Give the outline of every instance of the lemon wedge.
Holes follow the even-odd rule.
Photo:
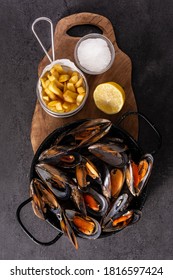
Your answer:
[[[125,100],[125,93],[122,87],[118,84],[114,82],[107,82],[99,85],[95,88],[93,95],[94,101],[97,108],[107,114],[114,114],[119,112],[122,108],[124,104]]]

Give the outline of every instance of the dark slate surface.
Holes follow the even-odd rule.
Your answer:
[[[173,81],[172,77],[173,69],[173,4],[171,0],[160,1],[139,0],[99,1],[88,0],[75,1],[53,0],[49,1],[27,0],[23,1],[19,0],[10,1],[0,0],[0,7],[0,130],[1,154],[0,167],[0,187],[1,191],[0,216],[0,259],[172,259],[173,255],[172,220],[173,198],[173,99]],[[155,157],[155,163],[149,186],[149,194],[143,212],[142,220],[137,224],[121,232],[117,235],[95,241],[79,240],[79,250],[75,251],[69,242],[64,236],[59,242],[50,247],[42,247],[35,244],[24,234],[16,220],[15,214],[17,206],[28,197],[29,172],[33,154],[30,142],[30,127],[36,100],[35,88],[37,79],[37,66],[43,54],[31,31],[31,25],[35,18],[42,16],[50,17],[55,24],[63,17],[74,13],[83,11],[99,13],[109,18],[113,24],[118,44],[121,49],[131,57],[133,67],[132,78],[133,88],[135,93],[139,111],[143,112],[157,126],[163,137],[162,149]],[[53,237],[55,232],[35,219],[29,205],[22,214],[35,235],[41,234],[42,240]],[[152,140],[147,129],[141,128],[142,138],[147,145]],[[45,28],[40,32],[49,48],[49,42]]]

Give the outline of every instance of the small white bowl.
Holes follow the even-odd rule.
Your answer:
[[[92,33],[82,37],[77,43],[75,47],[74,54],[75,61],[77,66],[84,72],[92,75],[96,75],[101,74],[107,71],[112,65],[114,61],[115,57],[115,51],[114,47],[112,43],[106,36],[96,33]],[[106,42],[108,47],[110,51],[111,57],[111,59],[109,63],[105,68],[100,71],[95,71],[91,69],[87,69],[82,65],[81,64],[79,60],[78,54],[78,50],[81,43],[88,39],[97,39],[99,38],[105,41]],[[94,62],[97,63],[97,61]],[[92,58],[93,60],[93,57]]]
[[[54,61],[45,67],[38,81],[36,90],[38,99],[41,105],[45,112],[54,117],[61,118],[69,117],[79,112],[83,107],[84,106],[87,99],[89,93],[89,89],[88,84],[86,78],[80,69],[77,68],[74,63],[67,59],[61,59]],[[78,72],[83,79],[86,92],[85,96],[81,104],[74,110],[68,112],[62,113],[55,112],[49,109],[45,103],[42,97],[42,87],[40,79],[44,74],[52,68],[55,64],[60,64],[64,69],[68,71],[69,70]]]

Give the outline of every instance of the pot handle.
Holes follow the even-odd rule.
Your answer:
[[[16,212],[16,216],[17,220],[25,233],[29,236],[30,239],[37,244],[45,246],[49,246],[53,244],[61,237],[63,233],[59,232],[57,236],[52,240],[48,242],[44,242],[40,241],[34,237],[24,225],[21,219],[21,214],[20,216],[22,208],[26,206],[26,205],[32,201],[32,200],[31,196],[30,198],[23,202],[19,205]]]
[[[156,128],[154,124],[152,124],[150,120],[143,114],[139,112],[131,111],[124,113],[120,118],[116,124],[118,126],[128,117],[132,115],[136,115],[142,118],[152,129],[155,133],[157,137],[158,141],[156,148],[152,151],[149,153],[153,155],[157,153],[161,147],[162,143],[162,137],[160,133],[157,128]]]

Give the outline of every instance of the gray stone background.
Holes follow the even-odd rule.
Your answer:
[[[73,0],[69,1],[61,0],[42,1],[38,0],[0,0],[0,132],[0,191],[1,195],[0,210],[0,259],[172,259],[173,255],[172,221],[173,195],[173,97],[173,2],[169,0],[162,1],[158,0],[116,0],[109,1],[89,0]],[[30,167],[33,156],[30,140],[30,132],[31,122],[36,100],[35,88],[37,80],[37,66],[43,54],[31,31],[31,25],[35,18],[42,16],[47,16],[53,20],[54,25],[63,17],[78,12],[85,12],[83,11],[101,14],[109,18],[113,25],[119,47],[131,58],[133,67],[132,76],[132,83],[138,106],[139,111],[144,113],[157,126],[163,137],[163,147],[155,157],[155,164],[149,184],[148,197],[143,210],[143,216],[140,222],[132,227],[119,233],[118,235],[94,241],[79,240],[79,251],[75,250],[64,236],[54,245],[49,247],[42,247],[35,244],[24,234],[16,220],[15,213],[18,205],[28,197]],[[43,240],[51,238],[55,235],[55,231],[34,217],[29,205],[22,215],[36,236],[42,236]],[[49,42],[46,29],[42,29],[40,34],[49,48]],[[150,141],[150,135],[142,128],[142,139]],[[76,32],[81,32],[79,28]]]

